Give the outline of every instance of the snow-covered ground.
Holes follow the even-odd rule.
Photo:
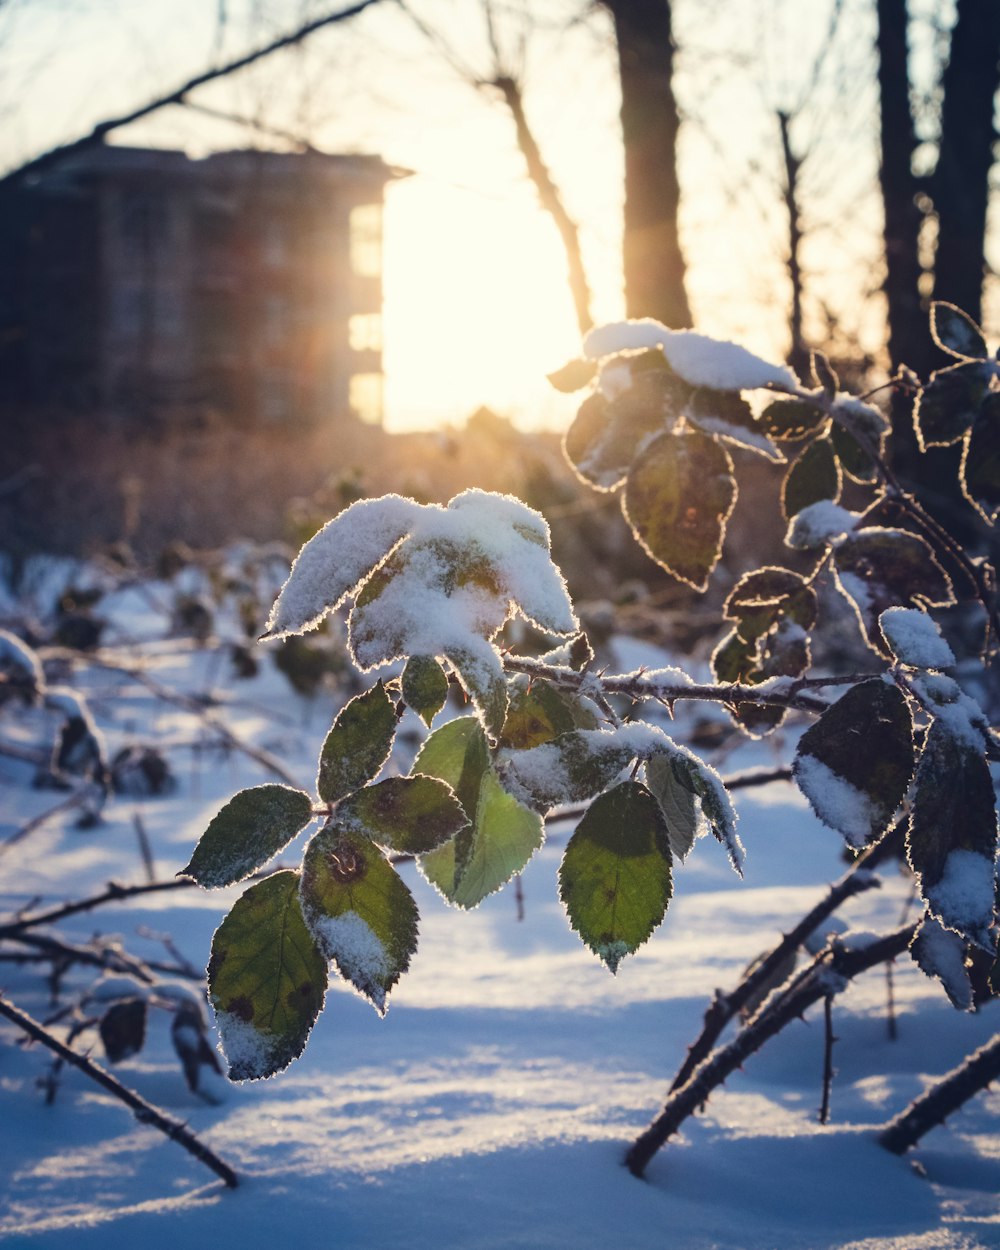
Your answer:
[[[676,876],[676,894],[661,930],[612,977],[569,930],[556,895],[556,870],[569,828],[557,825],[523,877],[524,919],[510,888],[469,914],[447,908],[411,864],[401,869],[422,910],[419,951],[384,1020],[344,983],[334,984],[303,1058],[274,1080],[234,1087],[212,1077],[216,1106],[189,1093],[170,1043],[165,1015],[153,1011],[145,1049],[114,1069],[123,1081],[188,1124],[240,1174],[240,1188],[230,1192],[197,1162],[76,1072],[64,1073],[54,1106],[46,1106],[35,1084],[50,1064],[40,1047],[23,1047],[13,1026],[0,1026],[0,1239],[39,1248],[322,1245],[344,1250],[573,1247],[577,1250],[964,1250],[1000,1246],[1000,1091],[982,1096],[926,1138],[912,1158],[897,1159],[874,1143],[874,1129],[997,1028],[997,1008],[963,1016],[903,957],[894,976],[899,1040],[887,1038],[885,973],[869,972],[836,1001],[832,1122],[818,1125],[823,1047],[821,1014],[786,1030],[740,1071],[654,1160],[643,1183],[622,1167],[623,1150],[659,1107],[714,987],[731,988],[743,967],[804,912],[843,868],[838,837],[821,827],[793,786],[777,783],[736,794],[749,861],[741,884],[715,842],[703,839]],[[166,798],[115,798],[99,828],[76,830],[71,812],[40,827],[0,857],[2,911],[96,893],[107,880],[143,881],[133,816],[139,813],[164,879],[184,864],[210,817],[236,788],[270,779],[250,758],[197,743],[207,732],[190,712],[165,704],[133,680],[91,671],[90,701],[113,747],[139,739],[167,744],[180,789]],[[252,682],[219,681],[211,655],[169,643],[143,652],[158,683],[190,693],[210,683],[232,701],[214,713],[238,734],[270,751],[307,787],[335,703],[299,700],[268,664]],[[214,929],[239,890],[208,893],[193,888],[139,897],[65,920],[57,931],[74,942],[115,933],[136,956],[164,960],[163,933],[193,965],[204,965]],[[890,870],[883,886],[847,903],[842,915],[854,928],[893,929],[906,908],[910,884]],[[60,798],[25,786],[26,768],[0,756],[1,839]],[[0,988],[37,1018],[53,1011],[39,966],[3,963]],[[148,597],[131,591],[111,604],[124,639],[162,631]],[[3,712],[0,738],[34,742],[46,723]],[[769,745],[726,757],[723,772],[772,760]],[[77,968],[63,985],[68,997],[90,980]]]

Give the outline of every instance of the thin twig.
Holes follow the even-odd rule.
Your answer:
[[[833,1031],[833,1018],[832,1014],[833,994],[828,994],[824,1000],[824,1053],[821,1103],[818,1114],[818,1122],[822,1125],[826,1125],[829,1120],[832,1084],[835,1073],[833,1065],[833,1046],[836,1040]]]
[[[83,805],[91,798],[95,796],[95,789],[92,784],[86,783],[57,804],[32,818],[18,829],[0,844],[0,856],[53,819]]]
[[[199,1161],[212,1170],[229,1188],[236,1188],[239,1182],[236,1173],[192,1132],[188,1126],[168,1115],[122,1083],[89,1058],[74,1051],[36,1021],[0,994],[0,1013],[36,1041],[42,1044],[104,1088],[128,1107],[140,1123],[149,1124],[180,1145]]]

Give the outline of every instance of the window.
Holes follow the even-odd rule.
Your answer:
[[[364,277],[380,277],[382,270],[382,209],[380,204],[359,205],[352,209],[350,215],[350,248],[351,266],[355,274]]]
[[[350,379],[349,396],[349,406],[358,418],[365,423],[375,425],[381,424],[383,412],[383,376],[378,373],[354,374]]]
[[[382,319],[379,313],[353,314],[349,320],[348,333],[350,346],[352,350],[360,352],[370,351],[375,352],[382,352]]]

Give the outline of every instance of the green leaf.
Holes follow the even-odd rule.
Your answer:
[[[471,823],[449,784],[431,776],[417,775],[409,777],[393,777],[363,788],[345,799],[338,806],[336,817],[338,825],[402,854],[418,854],[434,849]]]
[[[628,781],[594,800],[569,842],[559,871],[560,894],[572,927],[614,974],[623,958],[644,943],[663,919],[672,892],[671,861],[667,832],[658,802],[644,786]]]
[[[736,503],[737,489],[728,452],[707,435],[693,431],[661,435],[650,444],[628,474],[622,509],[638,542],[652,559],[674,576],[697,590],[704,590],[720,556],[727,521]]]
[[[782,510],[786,519],[790,519],[804,508],[821,500],[838,501],[841,491],[841,470],[830,439],[822,438],[812,442],[791,466],[782,485]]]
[[[556,390],[565,393],[572,393],[581,389],[589,384],[597,373],[597,362],[585,359],[574,359],[562,367],[548,374],[547,379]]]
[[[716,771],[689,751],[674,744],[670,750],[657,752],[666,755],[676,781],[696,797],[713,836],[726,848],[731,865],[736,873],[742,877],[744,850],[736,829],[737,817],[728,793]]]
[[[954,305],[944,301],[931,301],[930,310],[930,329],[935,343],[948,354],[964,360],[988,359],[989,353],[981,329],[967,314]]]
[[[429,728],[434,717],[444,705],[448,692],[448,679],[438,660],[428,656],[413,656],[407,661],[402,676],[402,695],[405,703],[417,713]]]
[[[897,687],[875,678],[851,688],[803,734],[792,768],[795,779],[821,821],[842,834],[852,846],[863,846],[886,828],[903,798],[913,772],[912,718],[906,700]]]
[[[829,435],[831,443],[843,472],[853,481],[863,484],[871,483],[877,479],[877,466],[869,454],[844,427],[834,424]],[[881,437],[872,440],[875,447],[881,449]]]
[[[974,361],[935,372],[918,396],[914,409],[914,423],[921,451],[931,447],[951,445],[961,439],[974,422],[993,376],[993,366],[990,362]]]
[[[424,876],[453,904],[469,909],[503,886],[513,874],[521,870],[542,843],[545,828],[541,819],[502,789],[490,765],[488,746],[480,723],[469,717],[452,721],[430,735],[415,760],[413,772],[437,777],[452,787],[473,824],[435,850],[421,856],[418,864]]]
[[[888,655],[878,622],[881,613],[891,606],[918,607],[947,606],[955,601],[951,581],[924,540],[906,531],[867,526],[848,535],[835,549],[833,563],[838,586],[851,603],[870,647],[881,655]]]
[[[694,793],[679,781],[669,758],[662,755],[654,755],[645,763],[645,776],[646,786],[659,804],[672,854],[681,862],[687,857],[703,825]]]
[[[786,457],[775,445],[757,422],[748,403],[739,393],[720,391],[702,387],[694,391],[684,413],[703,432],[762,455],[776,463],[783,463]]]
[[[943,925],[988,950],[996,949],[990,931],[993,922],[996,888],[997,819],[994,790],[983,748],[963,735],[955,735],[941,719],[932,721],[917,768],[913,798],[913,808],[906,849],[911,867],[919,874],[921,894]]]
[[[993,525],[1000,510],[1000,392],[992,391],[986,395],[964,444],[960,475],[963,494],[989,525]]]
[[[605,789],[637,755],[635,745],[621,741],[615,733],[599,730],[570,731],[549,742],[531,749],[514,751],[504,762],[502,773],[507,788],[519,798],[542,812],[560,804],[580,802],[591,798]]]
[[[455,670],[464,689],[479,713],[490,741],[495,741],[501,733],[509,703],[506,678],[498,651],[490,643],[483,641],[474,647],[471,642],[467,647],[450,646],[446,648],[445,653]]]
[[[282,1070],[301,1053],[322,1006],[327,983],[327,963],[303,920],[299,899],[299,874],[283,870],[252,886],[237,901],[214,935],[207,976],[210,999],[214,1007],[231,1080],[262,1079]]]
[[[338,820],[331,822],[310,841],[304,859],[300,892],[305,921],[325,956],[335,962],[342,976],[371,1001],[379,1012],[385,1014],[387,994],[407,969],[417,946],[419,912],[411,893],[384,855],[370,842],[341,828]]]
[[[325,803],[334,803],[373,779],[385,764],[391,750],[397,723],[395,708],[380,679],[374,686],[345,705],[338,714],[321,750],[317,784],[319,796]]]
[[[576,697],[543,680],[528,681],[525,677],[515,680],[510,690],[510,704],[500,739],[501,747],[523,750],[548,742],[561,735],[577,728],[596,728],[598,718]]]
[[[297,836],[312,821],[312,800],[305,792],[278,784],[265,784],[238,792],[212,820],[196,847],[187,866],[178,874],[190,877],[206,888],[218,888],[234,884],[252,875]]]
[[[799,399],[783,399],[774,401],[765,408],[760,418],[760,424],[766,434],[773,439],[780,441],[799,441],[819,432],[829,420],[828,414],[821,407]]]

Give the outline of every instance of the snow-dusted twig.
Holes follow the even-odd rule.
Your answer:
[[[987,1043],[933,1085],[884,1127],[878,1137],[879,1144],[893,1153],[901,1155],[918,1143],[927,1132],[941,1123],[967,1101],[1000,1077],[1000,1032]]]
[[[140,1123],[149,1124],[181,1146],[200,1162],[211,1169],[229,1188],[236,1188],[239,1182],[236,1173],[192,1132],[188,1126],[170,1116],[129,1088],[89,1058],[74,1051],[30,1016],[0,995],[0,1013],[34,1040],[40,1043],[104,1088],[128,1107]]]
[[[625,1164],[635,1176],[642,1177],[652,1157],[680,1127],[738,1067],[790,1022],[802,1016],[807,1009],[831,993],[836,984],[846,985],[853,977],[905,951],[913,937],[916,925],[909,925],[856,949],[850,949],[835,941],[822,951],[812,966],[796,976],[787,989],[768,999],[731,1042],[713,1052],[698,1066],[685,1084],[669,1094],[661,1112],[631,1146],[625,1157]]]
[[[827,1124],[829,1120],[832,1084],[835,1073],[833,1062],[833,1046],[838,1039],[834,1036],[832,1011],[833,999],[833,994],[827,994],[824,1000],[824,1053],[821,1102],[818,1114],[818,1122],[823,1125]]]

